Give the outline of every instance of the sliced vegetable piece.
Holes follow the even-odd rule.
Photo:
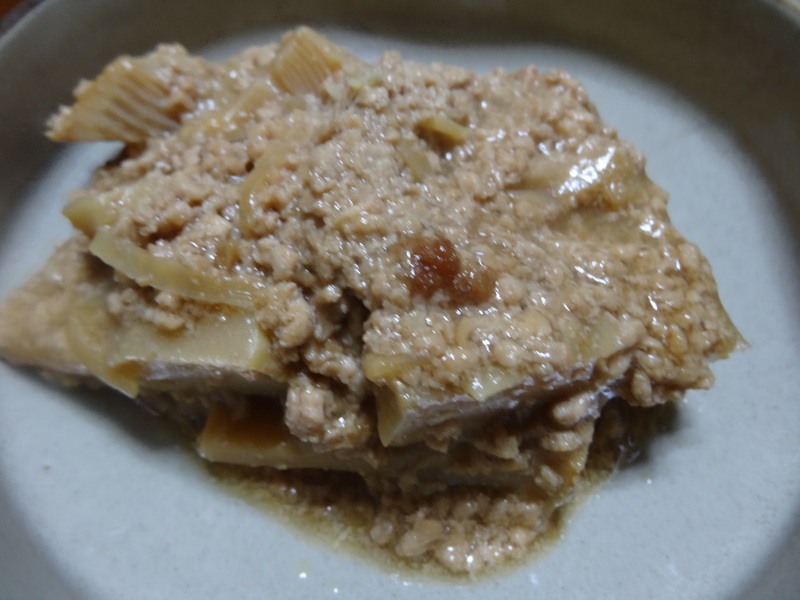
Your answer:
[[[443,138],[450,143],[455,144],[460,144],[466,141],[469,135],[469,128],[462,126],[451,119],[443,115],[436,115],[424,118],[417,122],[417,128],[424,132],[427,131]]]
[[[92,237],[99,227],[112,224],[116,218],[113,212],[111,197],[107,194],[87,194],[71,201],[65,206],[62,212],[75,228]]]
[[[243,234],[247,235],[251,232],[253,225],[253,214],[256,194],[259,189],[274,184],[278,171],[284,164],[291,150],[291,144],[278,140],[272,140],[267,143],[263,152],[256,161],[251,171],[240,186],[239,195],[239,227]]]
[[[109,359],[111,364],[118,365],[130,362],[146,363],[156,361],[160,364],[187,367],[199,366],[234,371],[250,370],[260,372],[274,372],[275,368],[269,341],[259,326],[255,317],[236,310],[217,313],[209,313],[179,332],[163,332],[153,324],[142,322],[129,325],[120,332],[118,342]]]
[[[116,325],[106,309],[104,294],[94,293],[89,295],[76,295],[72,302],[70,317],[66,324],[65,333],[69,349],[90,373],[105,383],[133,399],[139,392],[139,369],[137,365],[130,364],[122,365],[110,365],[108,359],[116,341],[115,336],[117,329]]]
[[[141,58],[121,57],[113,62],[94,80],[80,87],[76,95],[77,102],[71,107],[64,109],[51,121],[48,135],[53,141],[72,142],[107,140],[129,142],[138,142],[163,132],[173,131],[177,128],[180,115],[178,107],[172,106],[170,85],[158,77],[157,72],[160,66],[155,54]]]
[[[418,141],[403,139],[398,143],[397,147],[398,153],[409,169],[415,181],[422,182],[432,171],[431,164],[425,151]]]
[[[366,353],[363,359],[363,369],[366,377],[371,381],[377,383],[389,379],[399,379],[414,368],[423,366],[429,362],[424,358],[420,356],[407,354],[399,355],[389,355],[373,353]]]
[[[564,339],[574,358],[588,363],[593,362],[606,358],[631,346],[636,340],[628,339],[623,333],[620,322],[608,313],[603,312],[590,322],[586,323],[572,315],[564,315],[559,320],[559,328]]]
[[[256,467],[268,466],[280,469],[299,468],[317,468],[335,470],[358,471],[364,466],[360,459],[343,459],[332,454],[315,451],[312,445],[302,442],[290,434],[283,423],[283,411],[280,403],[269,398],[255,397],[246,400],[235,408],[221,403],[214,404],[197,441],[198,453],[208,461]]]
[[[241,275],[229,275],[214,269],[202,271],[169,258],[156,256],[127,239],[116,237],[108,227],[101,227],[96,233],[89,247],[90,252],[115,269],[124,274],[143,286],[149,286],[187,298],[206,302],[225,304],[247,308],[255,306],[264,285],[254,279]]]
[[[468,394],[477,401],[483,402],[505,390],[513,388],[517,386],[523,381],[524,377],[518,373],[506,369],[492,368],[484,372],[475,374],[470,377],[467,390]]]
[[[277,55],[271,64],[271,74],[278,85],[291,94],[318,93],[322,88],[324,81],[333,73],[341,68],[347,55],[346,51],[322,35],[306,27],[302,27],[288,34],[281,40]]]
[[[516,405],[524,397],[529,394],[531,382],[522,376],[505,378],[501,381],[497,376],[475,376],[467,391],[450,391],[412,386],[396,380],[386,382],[378,386],[376,391],[377,423],[381,443],[386,446],[403,446],[421,440],[429,428],[451,420],[457,420],[463,423],[470,419]],[[526,402],[535,402],[535,398],[528,398]]]
[[[46,264],[21,287],[13,291],[4,302],[0,311],[0,353],[9,360],[15,363],[32,365],[67,374],[86,375],[87,371],[68,345],[64,331],[70,318],[71,300],[81,281],[85,281],[89,275],[86,264],[82,259],[86,243],[85,237],[75,235],[48,258]]]

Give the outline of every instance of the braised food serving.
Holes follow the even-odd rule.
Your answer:
[[[347,503],[358,486],[364,543],[413,563],[437,565],[454,572],[477,572],[523,555],[580,487],[599,420],[615,405],[647,410],[682,398],[687,390],[711,386],[709,364],[743,343],[720,303],[709,263],[668,221],[666,193],[646,177],[643,157],[602,121],[580,84],[563,72],[525,69],[478,74],[462,68],[408,62],[392,51],[370,65],[309,28],[298,28],[273,43],[215,64],[170,44],[140,58],[122,57],[75,90],[75,103],[50,119],[48,136],[57,142],[119,141],[120,156],[98,170],[91,185],[72,194],[63,210],[75,230],[35,275],[0,306],[0,354],[13,363],[33,365],[65,384],[101,382],[171,418],[207,461],[238,465],[273,483],[296,473],[314,473],[314,486],[329,485],[325,503]],[[621,440],[632,425],[619,410],[612,426]],[[303,498],[303,476],[292,483]]]

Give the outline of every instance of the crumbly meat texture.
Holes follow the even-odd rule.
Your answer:
[[[9,359],[66,374],[97,378],[158,408],[179,422],[209,460],[277,469],[308,468],[354,472],[365,482],[374,517],[367,540],[409,559],[437,562],[456,572],[479,570],[519,554],[538,537],[581,479],[598,418],[611,398],[649,408],[712,384],[709,362],[734,350],[741,340],[720,303],[709,263],[669,222],[666,194],[646,177],[643,157],[601,120],[580,84],[561,71],[539,72],[535,67],[480,75],[462,68],[406,62],[394,51],[368,65],[310,30],[300,28],[279,42],[215,64],[190,56],[180,47],[164,46],[142,59],[121,58],[96,79],[77,88],[75,105],[52,118],[50,136],[63,142],[114,138],[127,143],[121,157],[98,171],[91,187],[74,193],[64,212],[78,230],[38,275],[0,307],[0,350]]]

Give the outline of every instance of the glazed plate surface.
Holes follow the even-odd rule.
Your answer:
[[[311,598],[477,599],[486,597],[705,599],[795,598],[800,592],[800,336],[800,68],[800,10],[794,1],[541,1],[345,2],[229,0],[225,3],[49,0],[37,5],[0,39],[0,297],[24,281],[69,231],[60,209],[68,191],[85,183],[94,169],[115,152],[110,145],[55,146],[42,137],[43,124],[81,77],[90,77],[119,53],[143,53],[159,42],[179,42],[208,57],[223,58],[249,45],[270,42],[294,24],[309,23],[369,60],[385,49],[399,49],[405,58],[452,63],[484,71],[500,65],[509,70],[533,63],[543,69],[564,68],[583,82],[604,119],[647,156],[649,176],[671,194],[671,216],[681,232],[701,247],[713,266],[723,302],[753,348],[714,365],[718,383],[710,392],[692,392],[681,406],[677,426],[657,441],[644,460],[614,476],[575,513],[559,541],[542,556],[495,576],[460,582],[425,579],[406,572],[390,572],[360,557],[333,549],[243,502],[216,485],[159,421],[113,393],[58,389],[30,373],[0,363],[0,599],[97,600]]]

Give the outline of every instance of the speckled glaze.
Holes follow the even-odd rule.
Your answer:
[[[398,48],[407,58],[454,63],[484,71],[498,65],[512,69],[532,62],[543,68],[562,67],[583,81],[603,117],[647,156],[649,176],[671,193],[671,216],[681,232],[700,245],[714,267],[722,299],[753,348],[714,366],[718,381],[712,391],[689,394],[674,429],[660,438],[645,458],[607,482],[578,510],[560,541],[538,559],[479,581],[436,581],[382,570],[366,560],[336,551],[236,499],[217,486],[156,420],[120,397],[106,393],[56,389],[29,373],[0,364],[0,598],[154,599],[159,598],[438,598],[526,597],[695,599],[716,598],[794,599],[800,592],[800,412],[799,275],[800,121],[800,13],[795,2],[731,0],[642,2],[631,0],[512,1],[485,3],[469,0],[384,2],[301,0],[293,2],[233,0],[223,3],[50,0],[37,5],[0,39],[0,114],[4,118],[0,149],[0,296],[22,282],[69,230],[59,210],[66,191],[84,183],[94,167],[113,154],[113,146],[56,147],[41,136],[44,121],[82,76],[90,76],[117,54],[144,52],[160,41],[177,41],[213,57],[227,56],[246,45],[273,40],[287,27],[306,21],[371,60],[386,48]]]

